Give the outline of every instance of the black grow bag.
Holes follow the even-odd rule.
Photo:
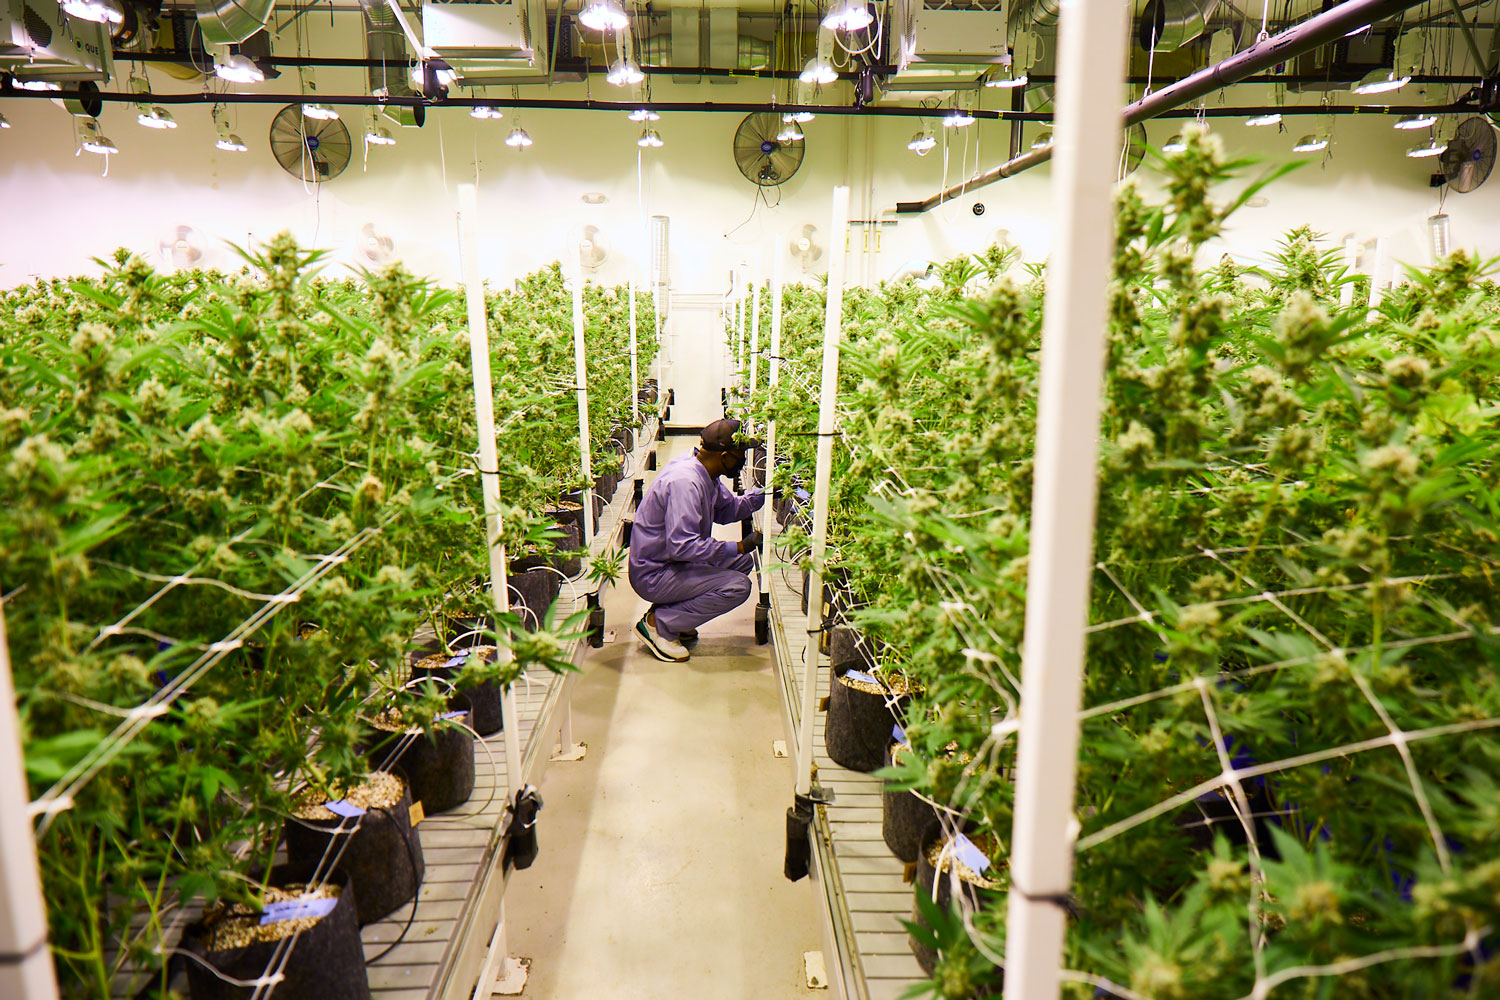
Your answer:
[[[522,573],[510,575],[507,580],[511,589],[512,609],[523,622],[523,627],[528,631],[537,631],[545,622],[546,611],[559,592],[562,580],[558,573],[549,568],[541,568]]]
[[[275,987],[273,995],[281,1000],[369,1000],[370,994],[357,914],[358,896],[343,871],[335,870],[324,880],[342,888],[334,909],[298,935],[282,969],[283,980]],[[191,1000],[251,1000],[255,987],[230,984],[201,963],[206,963],[228,978],[252,981],[264,976],[280,944],[285,948],[291,941],[257,943],[209,952],[206,947],[208,928],[201,919],[185,928],[178,947],[198,958],[185,963]],[[286,864],[273,867],[266,883],[278,887],[311,880],[312,867]]]
[[[476,780],[474,738],[465,726],[472,727],[471,714],[465,710],[461,717],[449,722],[439,721],[432,731],[418,734],[396,753],[405,737],[405,733],[380,730],[367,756],[372,767],[389,769],[398,765],[407,778],[412,799],[421,803],[425,814],[441,813],[466,802],[472,794]]]
[[[370,809],[356,823],[356,819],[312,820],[290,817],[284,823],[288,862],[307,866],[317,864],[326,851],[336,853],[340,845],[332,843],[337,836],[349,839],[337,864],[348,877],[355,892],[358,922],[361,926],[379,919],[415,897],[425,872],[420,838],[410,823],[411,791],[404,781],[401,799],[392,807]]]
[[[945,837],[938,823],[933,821],[922,836],[916,871],[915,892],[925,898],[934,900],[940,909],[947,910],[952,900],[952,880],[946,871],[940,877],[928,858],[929,847]],[[975,884],[961,877],[960,890],[965,902],[961,904],[976,909],[996,904],[1004,894],[1004,889],[992,889]],[[925,973],[932,974],[937,963],[938,953],[908,934],[909,943],[914,956]],[[914,897],[911,922],[923,927],[927,926],[917,902]]]
[[[892,788],[888,782],[882,791],[882,833],[885,843],[899,860],[908,863],[917,861],[923,834],[937,819],[935,808],[910,790]],[[893,741],[888,745],[883,762],[884,767],[892,766],[896,745]]]
[[[497,680],[455,689],[448,698],[449,709],[471,711],[473,729],[481,736],[488,736],[500,731],[503,725],[501,706],[501,686]],[[412,667],[413,680],[430,677],[440,682],[452,682],[463,665],[458,663],[448,666],[454,658],[440,653],[416,659]],[[450,619],[454,637],[473,631],[480,626],[489,627],[488,618],[482,619]],[[491,640],[476,631],[465,639],[450,638],[450,645],[457,649],[466,650],[477,645],[490,645]],[[483,655],[493,657],[493,651]]]
[[[883,766],[894,726],[902,718],[910,695],[887,692],[879,694],[853,686],[859,682],[849,676],[850,671],[868,672],[873,667],[873,659],[856,645],[857,631],[840,626],[833,630],[832,641],[830,698],[825,726],[826,751],[835,762],[848,769],[868,773]]]

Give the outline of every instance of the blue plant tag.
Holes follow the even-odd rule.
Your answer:
[[[468,714],[466,710],[459,710],[443,713],[435,718],[439,720],[445,720],[461,718]]]
[[[879,684],[872,675],[861,671],[853,670],[849,670],[844,673],[843,677],[847,680],[856,681],[873,684]]]
[[[446,661],[444,666],[449,668],[462,665],[466,661],[468,654],[459,654]]]
[[[808,491],[800,488],[794,489],[794,495],[798,500],[802,500],[804,501],[810,499],[811,495]]]
[[[324,803],[324,807],[339,816],[347,818],[352,818],[364,815],[366,810],[340,799]]]
[[[892,736],[898,743],[907,744],[907,737],[904,728],[898,723],[893,725]]]
[[[259,921],[261,925],[265,925],[288,920],[323,917],[332,912],[338,901],[338,897],[324,897],[310,898],[302,898],[271,903],[266,906]]]
[[[953,851],[955,857],[976,874],[984,872],[991,865],[989,860],[964,834],[959,834],[954,842]]]

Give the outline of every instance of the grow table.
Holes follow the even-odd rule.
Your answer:
[[[411,902],[361,929],[366,957],[372,960],[399,938],[400,942],[367,968],[372,1000],[468,1000],[473,996],[499,914],[508,874],[503,865],[508,781],[504,731],[476,741],[476,785],[469,801],[452,810],[425,818],[418,826],[427,871],[413,910]],[[539,786],[549,757],[572,750],[570,702],[575,673],[561,675],[533,667],[516,686],[522,783]],[[587,606],[591,593],[582,582],[592,559],[619,543],[624,521],[634,504],[633,479],[644,471],[647,456],[654,451],[661,410],[646,418],[632,456],[633,474],[623,480],[602,514],[578,583],[564,586],[556,607],[560,620]],[[119,1000],[131,1000],[144,983],[139,972],[128,968],[115,977],[111,993]],[[574,639],[567,654],[576,665],[586,640]],[[547,812],[544,807],[538,822],[544,851],[548,840]],[[187,923],[197,913],[186,912],[180,922]]]
[[[911,951],[901,920],[910,918],[914,890],[903,879],[904,865],[888,849],[882,835],[882,782],[871,775],[845,769],[828,758],[824,742],[825,713],[820,711],[814,721],[813,753],[821,786],[833,792],[834,802],[816,807],[811,831],[812,855],[811,876],[824,913],[824,946],[831,989],[844,1000],[896,1000],[911,983],[926,979]],[[771,608],[771,628],[788,745],[795,757],[807,636],[800,595],[779,568],[766,572]],[[824,662],[817,675],[819,704],[829,693],[829,672]]]

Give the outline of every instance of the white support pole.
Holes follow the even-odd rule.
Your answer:
[[[579,423],[580,465],[585,484],[582,493],[585,547],[590,544],[595,532],[593,501],[593,483],[591,467],[591,441],[588,408],[584,308],[584,277],[581,261],[575,261],[573,272],[572,304],[573,308],[575,374],[575,393],[577,400]]]
[[[47,934],[48,927],[34,837],[24,806],[29,800],[8,648],[3,601],[0,601],[0,801],[10,805],[0,811],[0,952],[16,959],[0,965],[0,997],[22,1000],[57,1000],[58,990]]]
[[[772,310],[770,340],[770,362],[768,384],[773,393],[779,382],[781,347],[782,313],[781,286],[782,254],[777,253],[773,262],[770,292],[772,299]],[[763,508],[762,527],[763,535],[761,561],[763,591],[765,587],[765,574],[769,571],[771,552],[771,530],[773,519],[772,503],[767,502]],[[770,478],[775,469],[777,422],[773,419],[768,422],[766,442],[765,475],[764,488],[770,493]]]
[[[639,383],[637,329],[636,279],[632,275],[629,285],[629,340],[630,362],[630,404],[633,424],[640,426],[639,402]]]
[[[807,593],[807,637],[797,760],[797,794],[807,796],[811,787],[813,723],[819,662],[819,634],[822,624],[823,561],[825,557],[833,436],[835,428],[846,250],[843,236],[848,227],[850,188],[841,185],[834,188],[829,243],[830,247],[815,476],[813,523],[811,543],[812,568]]]
[[[758,384],[758,375],[759,371],[758,358],[760,347],[760,306],[761,278],[758,272],[750,286],[751,332],[749,366],[749,394],[753,394]]]
[[[1343,251],[1346,279],[1351,278],[1357,273],[1359,243],[1355,237],[1349,236],[1343,242]],[[1352,305],[1354,289],[1352,281],[1346,280],[1340,290],[1340,306],[1347,308]]]
[[[1384,291],[1388,283],[1386,276],[1390,268],[1388,239],[1383,236],[1376,239],[1370,276],[1369,308],[1367,318],[1372,321],[1378,316],[1378,307],[1384,295]]]
[[[1017,1000],[1056,1000],[1066,915],[1058,900],[1069,892],[1076,829],[1073,811],[1085,634],[1091,581],[1099,419],[1113,241],[1111,201],[1121,123],[1117,106],[1122,88],[1129,11],[1125,0],[1065,0],[1061,15],[1053,188],[1056,241],[1047,274],[1034,479],[1030,567],[1023,648],[1022,693],[1007,929],[1005,996]]]
[[[478,260],[478,230],[477,190],[474,184],[460,184],[458,188],[462,266],[465,286],[470,348],[479,443],[479,466],[486,521],[486,540],[489,559],[491,596],[499,628],[499,616],[507,615],[510,609],[506,551],[500,541],[502,530],[496,436],[488,338],[488,317]],[[506,774],[510,803],[524,784],[521,768],[517,709],[513,685],[507,685],[502,694],[502,719],[505,731]],[[502,637],[496,652],[497,662],[504,664],[511,660],[509,642]]]

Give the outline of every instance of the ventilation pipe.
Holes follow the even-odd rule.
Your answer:
[[[274,7],[274,0],[196,0],[196,14],[205,44],[214,45],[224,45],[240,43],[264,28]]]
[[[371,64],[368,69],[368,86],[371,94],[389,97],[412,97],[415,93],[410,84],[408,73],[409,57],[404,33],[388,0],[361,0],[360,7],[364,18],[367,52]],[[412,108],[387,109],[385,113],[404,125],[417,125]]]
[[[1138,30],[1138,39],[1143,50],[1159,52],[1172,52],[1202,36],[1218,6],[1218,0],[1150,0],[1143,11]]]
[[[1418,5],[1424,0],[1347,0],[1337,6],[1256,43],[1231,58],[1201,70],[1125,107],[1123,114],[1126,128],[1219,91],[1255,74]],[[992,168],[923,201],[898,203],[897,213],[922,213],[975,189],[1051,160],[1053,148],[1050,144]]]

